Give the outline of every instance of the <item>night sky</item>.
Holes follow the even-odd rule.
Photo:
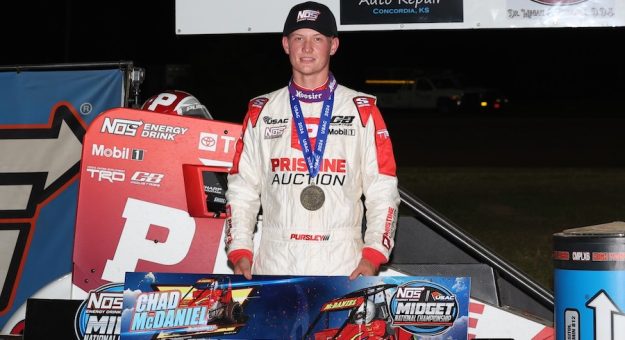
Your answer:
[[[0,57],[0,65],[28,65],[33,64],[128,61],[146,69],[146,79],[142,87],[142,101],[162,90],[174,88],[189,91],[197,97],[221,120],[240,121],[249,98],[285,85],[290,75],[288,60],[280,48],[280,34],[254,34],[175,36],[174,1],[66,1],[45,2],[28,1],[12,2],[3,11],[2,28],[4,43]],[[414,69],[450,69],[479,84],[500,88],[517,100],[569,101],[594,99],[616,101],[625,91],[625,53],[620,46],[625,39],[625,27],[613,28],[488,29],[340,32],[341,45],[332,62],[332,69],[340,83],[362,90],[365,76],[390,66]]]

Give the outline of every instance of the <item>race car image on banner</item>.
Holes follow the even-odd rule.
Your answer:
[[[121,339],[204,339],[208,338],[231,339],[418,339],[442,336],[446,339],[467,339],[470,281],[469,277],[423,277],[405,276],[361,277],[352,281],[342,276],[327,277],[269,276],[257,275],[250,281],[239,275],[135,272],[126,274],[121,322]],[[98,323],[98,316],[90,321]]]

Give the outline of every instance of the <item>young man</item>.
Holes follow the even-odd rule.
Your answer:
[[[292,79],[286,87],[251,100],[243,126],[243,137],[238,140],[234,163],[228,178],[227,200],[231,210],[231,217],[227,221],[226,245],[229,259],[234,266],[234,272],[250,279],[253,273],[268,275],[349,275],[352,280],[360,275],[376,275],[381,264],[387,262],[393,246],[399,200],[395,162],[390,139],[374,98],[337,84],[329,68],[330,58],[339,48],[335,18],[327,6],[313,2],[305,2],[291,8],[284,25],[282,46],[292,65]],[[262,236],[258,251],[254,255],[252,237],[261,204],[263,212]],[[366,228],[363,241],[362,227],[363,205],[361,198],[364,194],[366,211]]]

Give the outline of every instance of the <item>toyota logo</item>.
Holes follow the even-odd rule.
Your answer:
[[[207,136],[208,137],[203,137],[201,140],[202,145],[206,146],[207,147],[211,147],[215,146],[216,142],[216,141],[213,137]]]

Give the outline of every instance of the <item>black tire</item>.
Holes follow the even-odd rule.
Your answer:
[[[232,302],[226,306],[224,318],[227,322],[232,323],[240,322],[243,318],[243,310],[239,302]]]

